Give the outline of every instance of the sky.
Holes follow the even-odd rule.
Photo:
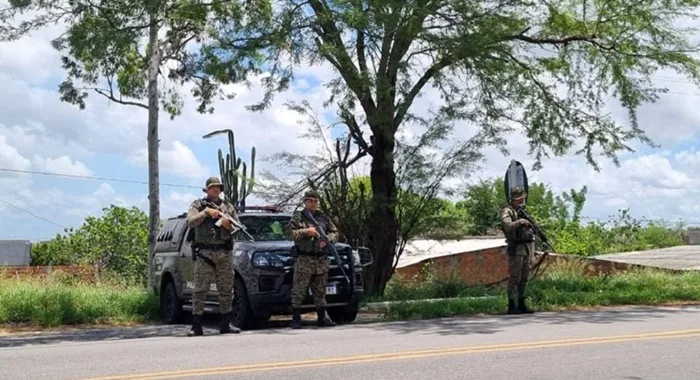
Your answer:
[[[51,27],[14,42],[0,44],[0,204],[0,239],[47,240],[67,227],[79,227],[88,215],[99,216],[102,209],[113,204],[148,209],[147,191],[146,110],[112,103],[96,94],[90,94],[85,111],[60,101],[57,89],[66,74],[60,66],[60,56],[49,43],[61,30]],[[588,199],[582,214],[592,220],[608,218],[622,208],[628,208],[634,217],[700,224],[700,205],[696,201],[700,188],[697,174],[700,169],[700,115],[697,111],[700,91],[682,78],[671,73],[653,75],[655,83],[671,89],[655,104],[645,105],[639,110],[640,125],[660,148],[652,148],[636,144],[637,152],[622,154],[620,168],[607,159],[600,159],[602,171],[596,172],[579,156],[555,157],[544,161],[544,169],[535,172],[530,169],[533,162],[524,138],[518,134],[508,136],[510,155],[506,156],[494,149],[485,149],[486,159],[478,173],[466,180],[470,182],[503,175],[511,158],[525,163],[531,181],[548,183],[555,192],[588,186]],[[279,171],[278,166],[262,159],[281,150],[308,155],[319,150],[319,144],[301,136],[307,127],[297,122],[302,118],[284,107],[285,101],[306,99],[317,111],[324,112],[322,105],[330,93],[323,85],[336,75],[328,65],[301,68],[291,89],[277,97],[270,109],[260,113],[246,111],[243,106],[262,99],[260,87],[229,86],[237,95],[235,99],[217,102],[214,114],[198,115],[192,101],[186,101],[182,114],[172,120],[163,112],[160,119],[161,216],[165,218],[184,212],[192,201],[203,194],[201,188],[207,177],[218,174],[217,149],[229,149],[224,136],[204,140],[201,136],[214,130],[230,128],[235,132],[238,152],[247,160],[252,146],[257,148],[259,170]],[[438,93],[428,89],[417,101],[416,108],[439,101]],[[620,122],[627,123],[626,112],[612,103],[608,109]],[[26,172],[94,177],[98,179],[81,179]],[[369,174],[365,161],[354,172]],[[263,202],[253,195],[248,204]],[[457,133],[471,129],[458,124]]]

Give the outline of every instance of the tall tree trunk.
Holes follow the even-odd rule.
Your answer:
[[[373,157],[371,165],[371,180],[373,199],[371,222],[370,239],[374,253],[374,265],[370,266],[366,282],[366,290],[369,295],[383,294],[386,284],[390,278],[395,256],[398,232],[398,225],[396,213],[396,181],[394,167],[394,158],[395,138],[387,126],[374,134]]]
[[[155,11],[150,20],[151,24],[149,28],[149,48],[150,50],[148,74],[148,130],[147,134],[148,154],[149,188],[149,215],[148,238],[149,248],[147,286],[149,291],[154,291],[155,283],[154,262],[155,245],[160,223],[159,186],[159,140],[158,131],[159,113],[158,74],[161,60],[160,53],[160,48],[158,45],[158,32],[159,28],[156,20]]]

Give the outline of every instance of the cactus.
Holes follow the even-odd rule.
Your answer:
[[[235,149],[235,138],[232,130],[224,130],[228,133],[229,147],[229,152],[225,158],[221,149],[218,150],[219,171],[227,200],[236,206],[245,207],[245,200],[251,193],[253,188],[255,175],[255,163],[256,151],[255,147],[251,147],[251,167],[249,177],[247,171],[247,164],[239,157],[237,157]],[[209,137],[221,131],[217,131],[204,137]]]

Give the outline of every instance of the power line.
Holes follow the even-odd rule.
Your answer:
[[[67,227],[61,225],[51,221],[47,219],[37,215],[28,210],[19,207],[13,204],[2,199],[0,199],[0,202],[4,203],[10,206],[26,213],[36,218],[44,221],[53,225],[66,229]]]
[[[85,176],[78,175],[64,174],[46,172],[23,170],[12,169],[6,168],[0,168],[0,171],[42,175],[59,177],[63,177],[80,179],[103,180],[101,181],[119,182],[139,184],[143,184],[148,185],[148,182],[144,181],[121,179],[109,178],[105,177]],[[165,186],[185,188],[195,188],[199,189],[199,186],[185,185],[180,184],[160,183],[160,185]]]

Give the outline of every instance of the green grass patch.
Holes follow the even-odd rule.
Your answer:
[[[138,323],[158,319],[158,301],[156,297],[147,293],[143,288],[121,286],[110,283],[84,283],[77,280],[59,276],[42,279],[27,278],[17,279],[0,279],[0,324],[26,324],[46,327],[64,325],[89,324]]]
[[[531,281],[528,290],[528,302],[535,310],[542,311],[564,310],[599,306],[648,305],[700,302],[700,273],[696,271],[678,274],[654,269],[633,270],[626,272],[603,276],[583,276],[581,267],[551,267],[545,274]],[[429,302],[400,302],[383,307],[382,312],[387,320],[425,319],[474,314],[496,314],[505,312],[507,304],[505,285],[501,285],[488,289],[481,287],[469,287],[464,284],[455,285],[456,279],[445,283],[432,280],[420,282],[398,278],[391,280],[381,301],[413,301],[423,299],[446,298],[442,300]],[[449,294],[451,298],[439,296]],[[456,289],[447,293],[446,289]],[[478,296],[497,296],[480,298]]]

